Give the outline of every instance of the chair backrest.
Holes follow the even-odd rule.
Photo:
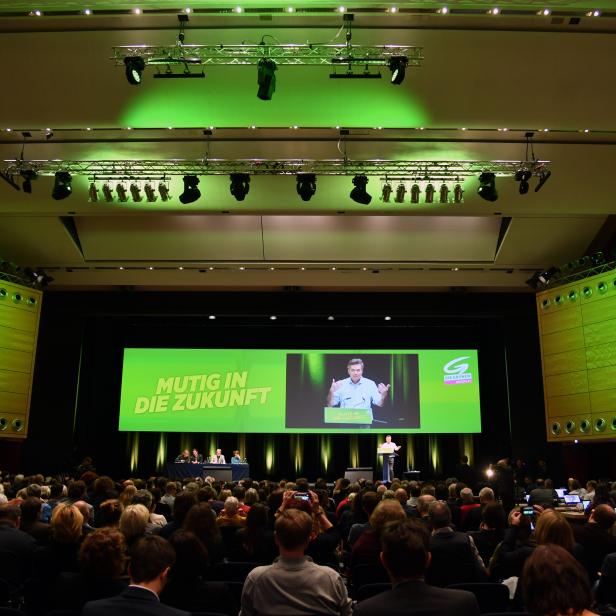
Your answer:
[[[244,582],[249,572],[261,564],[254,562],[229,562],[227,563],[220,563],[213,566],[210,572],[209,579],[219,581],[225,581]]]
[[[351,574],[354,589],[356,590],[367,584],[389,582],[389,578],[383,566],[376,564],[360,564],[353,567]]]
[[[384,582],[374,583],[366,584],[362,586],[355,591],[354,596],[355,600],[359,602],[377,595],[392,589],[391,588],[391,584]]]
[[[509,590],[504,584],[487,582],[485,583],[464,583],[449,585],[448,588],[468,591],[474,594],[479,605],[480,611],[483,614],[487,612],[504,612],[510,607]]]

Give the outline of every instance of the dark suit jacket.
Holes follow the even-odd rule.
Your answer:
[[[86,603],[81,613],[81,616],[190,616],[189,612],[176,609],[161,603],[153,593],[146,589],[130,586],[119,595],[114,597]]]
[[[471,592],[438,588],[427,585],[423,580],[409,580],[396,585],[393,589],[382,593],[357,604],[354,615],[359,616],[408,616],[478,616],[480,612],[476,598]]]
[[[587,523],[583,525],[571,524],[576,542],[580,544],[583,548],[583,562],[588,572],[591,583],[595,581],[598,577],[598,573],[604,560],[607,555],[616,551],[616,538],[608,531],[601,529],[597,524],[591,523]]]

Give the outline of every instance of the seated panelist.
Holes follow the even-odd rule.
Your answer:
[[[191,457],[188,449],[184,449],[181,454],[176,457],[175,462],[176,463],[188,463],[191,461]]]
[[[222,451],[219,447],[219,449],[216,449],[216,453],[212,456],[211,455],[210,462],[212,464],[226,464],[226,460],[224,455],[222,455]]]
[[[195,447],[192,451],[192,456],[191,454],[190,462],[194,464],[202,464],[203,462],[203,455],[199,453],[197,449]]]

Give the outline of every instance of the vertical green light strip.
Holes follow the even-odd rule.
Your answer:
[[[166,461],[167,457],[167,437],[166,433],[159,433],[159,439],[156,457],[156,470],[161,471]]]
[[[183,433],[181,434],[180,443],[180,451],[184,451],[186,449],[190,451],[191,451],[192,447],[191,441],[192,439],[192,435],[187,433]]]
[[[246,435],[247,434],[243,433],[238,435],[236,448],[240,450],[240,457],[248,459],[248,453],[246,450]]]
[[[374,446],[373,450],[375,455],[377,459],[376,466],[375,468],[382,469],[383,465],[383,456],[379,455],[377,451],[382,441],[385,439],[379,435],[374,435]]]
[[[358,438],[357,434],[353,434],[349,436],[349,459],[350,467],[355,468],[359,467],[359,447]]]
[[[408,469],[415,469],[415,440],[413,434],[406,434],[406,460]]]
[[[325,371],[324,356],[320,353],[306,353],[304,356],[306,359],[308,374],[310,381],[314,384],[320,384],[324,383]]]
[[[439,440],[438,435],[434,434],[429,434],[428,436],[429,454],[432,470],[435,475],[439,475],[440,471],[441,459],[440,461]]]
[[[265,458],[266,470],[269,475],[273,472],[275,461],[275,451],[274,436],[264,436],[265,454]]]
[[[209,456],[215,453],[215,452],[218,447],[218,435],[214,433],[210,433],[209,436],[209,441],[208,450],[205,454]]]
[[[459,442],[460,456],[467,455],[469,459],[469,465],[472,465],[474,460],[474,445],[473,434],[460,434],[458,437]]]
[[[304,438],[303,434],[291,434],[290,437],[291,453],[294,463],[294,470],[297,476],[301,475],[302,470],[303,460]]]
[[[322,466],[323,471],[326,476],[327,474],[331,460],[332,447],[331,440],[331,435],[327,434],[320,435],[320,451]]]
[[[130,449],[130,469],[131,473],[136,472],[138,466],[139,450],[139,441],[140,433],[135,431],[132,435],[132,443]]]

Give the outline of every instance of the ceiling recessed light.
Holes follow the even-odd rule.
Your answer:
[[[85,8],[87,9],[84,9],[83,13],[86,15],[91,15],[93,10]]]
[[[275,270],[275,266],[274,268],[273,266],[269,268],[271,271]]]
[[[214,268],[213,266],[212,266],[211,266],[208,268],[210,271],[215,269]]]
[[[142,13],[142,9],[140,8],[134,8],[133,10],[134,14],[140,15]]]
[[[124,268],[125,267],[121,266],[120,265],[119,270],[124,270]]]
[[[334,271],[336,270],[336,267],[332,267],[331,270]]]
[[[293,13],[295,10],[295,8],[291,6],[288,6],[290,7],[286,7],[288,8],[286,9],[288,13]]]
[[[388,11],[395,14],[396,13],[398,12],[398,8],[395,6],[393,6],[389,8]]]
[[[277,316],[276,315],[272,315],[268,318],[270,318],[270,320],[277,320]]]
[[[331,315],[326,318],[330,321],[333,321],[335,319],[334,316]]]
[[[386,321],[391,321],[391,316],[385,316],[384,319]]]
[[[366,267],[362,267],[362,271],[367,271],[367,268]]]
[[[184,269],[181,265],[180,267],[179,265],[178,270],[183,270]]]
[[[338,8],[338,12],[343,13],[346,11],[346,7],[342,6],[339,6]]]
[[[441,14],[448,14],[449,12],[449,10],[447,6],[443,6],[439,11]]]
[[[155,268],[153,266],[149,266],[148,268],[149,270],[153,270]]]
[[[215,320],[216,318],[216,316],[214,315],[209,315],[209,320]]]
[[[548,8],[546,8],[541,11],[541,14],[545,16],[549,16],[551,14],[551,10]]]
[[[245,267],[244,266],[240,266],[239,269],[240,271],[244,271],[245,269]]]
[[[184,10],[184,11],[186,14],[190,14],[191,12],[191,8],[187,7]]]
[[[238,14],[243,12],[243,8],[239,6],[237,6],[234,8],[234,12],[238,13]]]

